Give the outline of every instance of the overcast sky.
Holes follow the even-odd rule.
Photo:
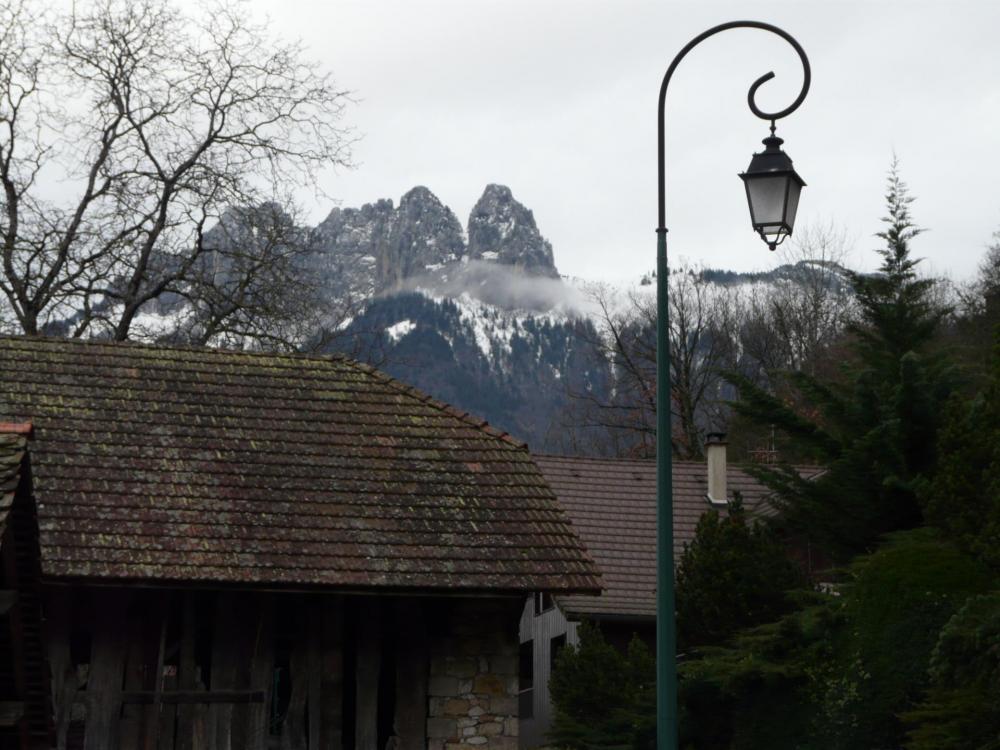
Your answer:
[[[655,2],[631,0],[251,0],[283,36],[299,38],[359,100],[347,116],[363,137],[356,149],[357,169],[325,176],[322,187],[346,207],[402,194],[414,185],[426,185],[465,221],[487,182],[508,184],[517,198],[533,210],[542,233],[551,240],[560,272],[594,279],[630,277],[654,266],[656,203],[656,98],[661,77],[674,54],[692,37],[716,23],[743,18],[771,22],[789,31],[804,46],[813,67],[812,90],[800,110],[778,124],[778,132],[806,183],[797,224],[833,221],[853,237],[853,264],[872,267],[884,202],[884,177],[894,150],[914,196],[913,217],[930,230],[913,245],[934,271],[960,277],[971,275],[1000,221],[1000,3],[996,0],[920,0],[844,2],[833,0]],[[771,267],[775,260],[751,230],[741,181],[737,179],[768,130],[749,112],[744,97],[751,82],[771,69],[778,75],[758,95],[763,108],[782,109],[797,95],[802,77],[794,51],[778,37],[756,30],[733,30],[702,43],[680,66],[667,100],[667,208],[671,255],[709,266],[745,270]],[[332,206],[314,202],[312,218],[319,221]]]

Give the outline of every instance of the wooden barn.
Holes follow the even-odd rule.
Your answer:
[[[514,750],[518,743],[518,618],[529,591],[595,595],[601,588],[596,570],[525,445],[370,368],[341,358],[273,355],[29,338],[0,338],[0,748],[200,749]]]

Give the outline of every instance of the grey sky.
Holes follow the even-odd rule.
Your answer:
[[[1000,45],[1000,1],[842,2],[833,0],[656,2],[625,0],[251,0],[283,36],[299,37],[360,100],[347,117],[364,137],[356,148],[357,170],[327,175],[322,186],[346,207],[401,194],[416,184],[426,185],[464,221],[487,182],[505,183],[534,212],[542,233],[552,241],[561,272],[596,279],[630,277],[654,266],[656,94],[663,72],[677,50],[692,37],[715,23],[747,17],[780,25],[800,40],[813,65],[813,88],[800,110],[779,124],[778,132],[806,183],[798,222],[835,221],[855,239],[854,263],[870,267],[884,205],[884,176],[894,149],[915,197],[914,217],[930,231],[914,244],[933,270],[959,277],[972,273],[1000,220]],[[768,268],[775,260],[751,231],[739,178],[767,128],[748,111],[744,97],[751,81],[771,69],[778,75],[759,92],[762,106],[781,109],[797,94],[801,80],[796,55],[782,40],[760,31],[736,30],[707,41],[683,62],[668,97],[668,218],[672,255],[710,266],[741,269]],[[332,207],[314,202],[312,217],[318,221]]]

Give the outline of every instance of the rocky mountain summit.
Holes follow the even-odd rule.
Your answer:
[[[493,260],[530,275],[540,275],[558,278],[551,244],[541,236],[535,221],[533,212],[514,199],[509,187],[490,183],[472,211],[468,223],[468,258],[473,259]]]
[[[468,244],[462,226],[452,210],[446,206],[426,187],[418,186],[406,193],[396,208],[391,200],[385,199],[357,208],[336,208],[312,231],[313,263],[315,271],[335,297],[360,300],[397,291],[408,281],[426,277],[433,279],[455,278],[456,266],[474,260],[498,264],[522,275],[558,278],[551,245],[539,232],[532,212],[514,198],[508,187],[490,184],[474,207],[468,223]]]

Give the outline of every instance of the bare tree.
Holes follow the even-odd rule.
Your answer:
[[[206,284],[205,267],[214,252],[204,238],[229,207],[253,207],[273,201],[289,207],[295,187],[315,184],[319,169],[349,163],[350,133],[339,124],[348,97],[294,45],[277,40],[249,19],[244,3],[221,1],[191,15],[167,0],[99,0],[65,14],[39,7],[37,0],[0,0],[0,289],[8,316],[28,335],[60,330],[72,336],[97,335],[121,340],[132,337],[137,319],[165,296],[198,297],[202,339],[264,335],[286,339],[289,332],[264,324],[272,306],[291,303],[275,295],[268,304],[260,286],[266,278],[285,278],[295,265],[283,262],[296,241],[294,225],[273,224],[270,230],[289,229],[290,237],[254,244],[274,251],[260,260],[230,252],[228,284]]]
[[[701,458],[704,434],[723,423],[727,409],[721,390],[724,386],[720,373],[731,362],[734,355],[732,333],[734,317],[728,290],[708,283],[699,271],[689,268],[680,268],[671,272],[669,280],[670,356],[671,366],[672,448],[674,455],[686,459]],[[655,450],[655,416],[657,407],[655,334],[657,319],[655,297],[633,290],[622,304],[616,302],[608,288],[597,287],[590,292],[598,310],[598,334],[592,345],[601,357],[610,364],[613,375],[613,388],[610,394],[587,393],[574,395],[589,406],[584,415],[587,426],[597,426],[629,436],[617,446],[627,452],[650,456]]]
[[[766,384],[768,372],[778,370],[802,371],[812,374],[825,364],[824,355],[842,336],[855,311],[852,291],[844,268],[849,247],[846,231],[831,224],[807,226],[799,230],[794,242],[787,246],[780,257],[782,264],[776,278],[764,284],[755,283],[742,290],[737,304],[741,307],[739,338],[741,355],[740,370],[755,381]]]

